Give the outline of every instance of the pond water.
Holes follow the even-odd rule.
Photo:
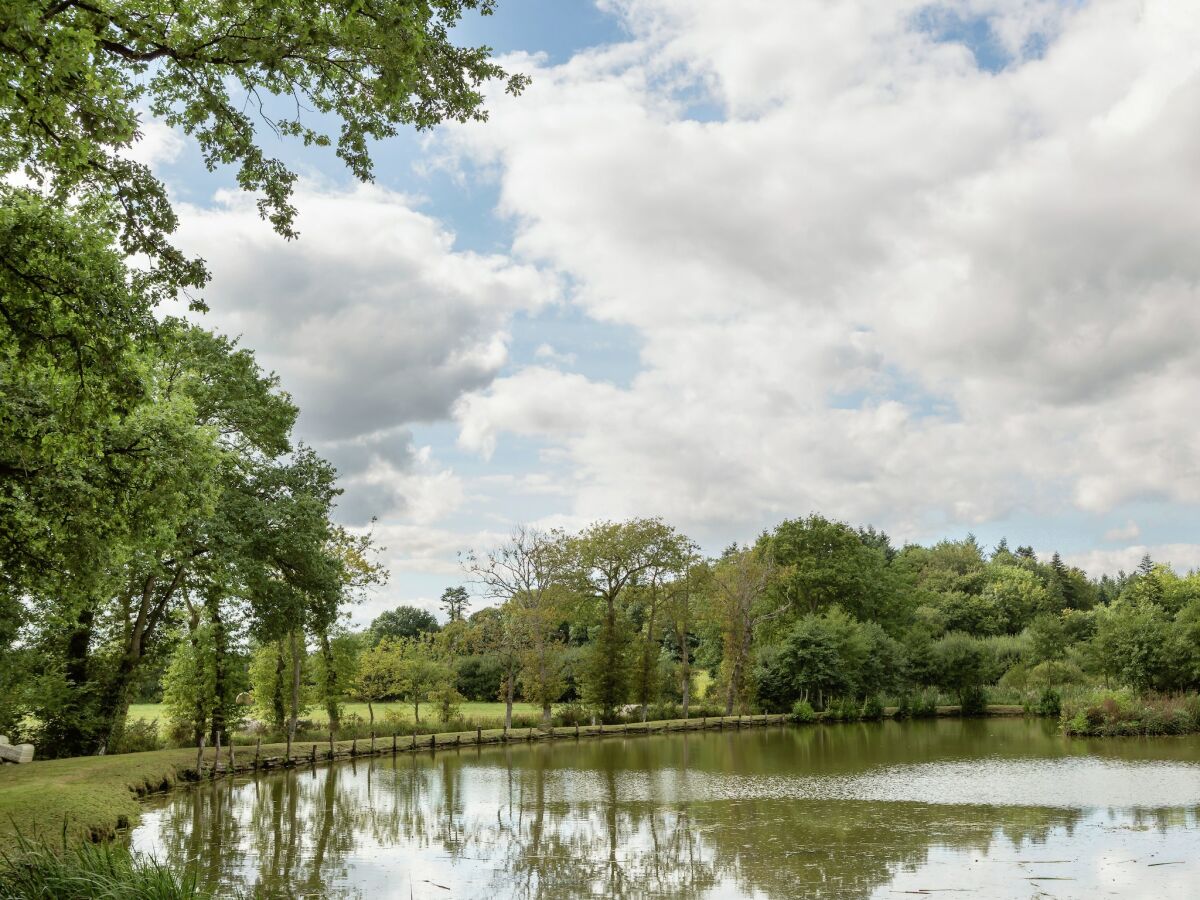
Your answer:
[[[1052,723],[1018,718],[769,728],[526,744],[407,754],[219,783],[165,795],[148,803],[130,841],[175,866],[194,865],[204,885],[223,894],[239,890],[269,897],[528,898],[609,897],[702,898],[873,898],[913,896],[988,898],[1200,897],[1200,737],[1078,740],[1059,735]]]

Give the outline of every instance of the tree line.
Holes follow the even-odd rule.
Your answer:
[[[249,653],[245,683],[253,688],[255,712],[278,731],[316,705],[323,705],[335,730],[346,700],[367,702],[370,728],[377,727],[375,705],[389,700],[410,703],[417,724],[427,703],[439,723],[452,724],[462,700],[501,701],[507,728],[517,700],[537,706],[543,727],[558,721],[640,719],[694,715],[698,674],[706,675],[705,711],[731,715],[761,711],[881,709],[885,701],[906,711],[932,707],[939,697],[978,712],[992,695],[1037,704],[1050,694],[1074,687],[1123,686],[1139,692],[1190,692],[1200,687],[1200,574],[1181,575],[1146,558],[1135,572],[1092,579],[1054,554],[1043,562],[1028,546],[1012,551],[1004,540],[989,553],[974,538],[895,548],[885,533],[813,515],[783,522],[748,545],[732,545],[716,557],[704,557],[691,539],[657,518],[596,523],[576,533],[519,527],[499,546],[465,555],[465,583],[443,593],[444,624],[427,611],[403,606],[382,614],[362,633],[346,630],[298,645],[305,658],[297,669],[291,645],[259,644]],[[283,675],[304,672],[304,688],[289,700]],[[187,719],[188,705],[176,704],[174,715]],[[473,600],[488,604],[469,613]]]

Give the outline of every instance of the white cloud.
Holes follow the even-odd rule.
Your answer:
[[[303,182],[295,195],[301,239],[285,242],[260,220],[251,197],[222,193],[213,208],[183,207],[181,240],[187,250],[205,257],[213,273],[205,324],[244,338],[266,368],[277,371],[302,410],[299,433],[338,464],[347,492],[341,511],[351,521],[363,521],[371,515],[397,514],[414,523],[428,523],[455,510],[463,495],[460,479],[412,444],[411,424],[445,420],[459,395],[487,386],[506,362],[510,318],[518,311],[533,312],[557,299],[555,278],[499,255],[455,251],[452,236],[434,219],[413,209],[409,197],[370,185],[343,191]]]
[[[153,167],[176,161],[185,148],[186,142],[182,134],[164,123],[142,112],[139,136],[131,146],[124,151],[123,155],[130,159],[148,166]]]
[[[1200,504],[1200,431],[1187,413],[1200,388],[1200,256],[1195,252],[1200,190],[1200,10],[1163,1],[1102,0],[1080,7],[1044,2],[973,2],[1015,61],[1001,73],[980,70],[966,46],[936,40],[919,26],[931,5],[919,2],[720,2],[716,0],[626,0],[608,5],[625,16],[634,37],[623,45],[582,54],[560,67],[535,66],[533,87],[515,102],[498,97],[489,124],[448,129],[443,149],[498,172],[502,212],[514,220],[516,254],[569,277],[575,302],[592,318],[631,326],[641,338],[642,370],[626,389],[536,364],[470,392],[455,406],[462,444],[488,455],[507,432],[547,441],[570,466],[573,517],[663,513],[686,527],[734,534],[815,508],[917,537],[997,519],[1019,510],[1048,514],[1072,507],[1099,514],[1141,497]],[[687,118],[698,91],[723,109],[722,122]]]
[[[1168,564],[1181,573],[1200,569],[1200,544],[1190,543],[1171,543],[1159,545],[1130,545],[1117,550],[1098,550],[1082,553],[1063,555],[1063,559],[1070,565],[1079,567],[1094,578],[1104,574],[1116,575],[1119,571],[1133,572],[1145,555],[1149,554],[1154,562]]]
[[[1124,526],[1115,527],[1107,531],[1104,535],[1104,540],[1108,542],[1119,542],[1136,540],[1140,535],[1140,529],[1136,522],[1132,520],[1128,520]]]

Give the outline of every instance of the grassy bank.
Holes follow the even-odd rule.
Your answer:
[[[1139,696],[1129,691],[1099,691],[1088,695],[1065,700],[1062,706],[1061,724],[1065,733],[1084,736],[1176,735],[1181,734],[1200,733],[1200,695],[1194,694],[1171,696]]]
[[[0,768],[0,846],[10,845],[21,834],[39,841],[100,841],[135,822],[139,811],[138,798],[152,792],[168,790],[179,783],[212,776],[215,762],[221,775],[230,771],[227,748],[217,761],[213,750],[206,750],[200,774],[196,771],[197,749],[187,748],[93,757],[50,760]],[[457,731],[394,738],[397,752],[516,742],[656,733],[689,729],[749,727],[783,722],[786,717],[774,715],[660,721],[599,726],[558,727],[545,732],[536,728]],[[247,772],[318,763],[364,755],[392,753],[393,736],[381,736],[372,744],[369,739],[293,743],[289,759],[286,744],[262,744],[257,757],[254,749],[236,748],[234,772]]]

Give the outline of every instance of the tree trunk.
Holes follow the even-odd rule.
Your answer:
[[[373,706],[372,702],[369,698],[367,701],[369,714],[369,722],[372,727],[374,723]],[[333,724],[331,720],[331,728],[333,728]]]
[[[290,645],[292,658],[291,663],[292,668],[290,713],[288,727],[289,740],[294,741],[297,727],[300,706],[301,666],[299,628],[293,628],[290,634]]]
[[[73,686],[65,709],[59,709],[61,726],[58,730],[59,755],[68,756],[85,755],[91,751],[90,730],[84,725],[90,718],[85,707],[88,683],[90,679],[90,645],[93,633],[94,611],[89,605],[78,613],[75,627],[68,635],[66,649],[65,674],[67,682]]]
[[[211,726],[213,738],[219,732],[229,733],[226,702],[228,690],[228,635],[221,615],[219,598],[215,594],[205,596],[205,604],[213,629],[214,663],[214,685],[213,708]]]
[[[274,719],[273,725],[281,731],[287,730],[287,704],[285,696],[286,670],[286,648],[284,639],[280,638],[276,644],[276,663],[272,697],[272,712]]]
[[[511,728],[512,720],[512,710],[515,692],[515,673],[510,672],[506,677],[505,688],[505,720],[504,727],[506,732]]]
[[[550,729],[552,722],[552,713],[551,704],[548,702],[544,702],[542,706],[542,721],[544,729]]]
[[[336,734],[340,729],[340,685],[338,684],[332,644],[327,633],[323,632],[321,636],[321,649],[324,661],[325,682],[323,686],[325,704],[330,727]]]

